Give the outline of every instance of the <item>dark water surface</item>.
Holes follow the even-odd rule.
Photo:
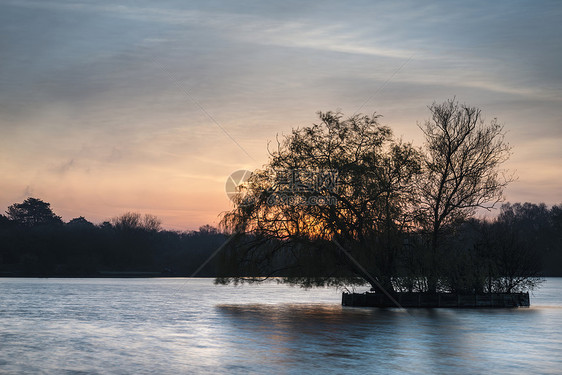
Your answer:
[[[306,374],[421,373],[494,373],[498,374],[531,373],[562,374],[562,278],[550,278],[531,298],[532,308],[508,309],[417,309],[405,311],[394,309],[349,308],[340,306],[341,293],[331,289],[304,290],[275,284],[244,286],[215,286],[210,279],[0,279],[0,373],[17,374]]]

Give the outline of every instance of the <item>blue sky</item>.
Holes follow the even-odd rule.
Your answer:
[[[562,195],[562,90],[562,3],[545,1],[451,2],[388,1],[325,2],[211,1],[126,2],[82,1],[0,1],[0,168],[4,177],[0,182],[0,209],[31,195],[47,200],[65,220],[82,214],[95,223],[130,210],[159,215],[167,228],[192,229],[206,223],[216,224],[220,213],[231,208],[223,187],[230,172],[243,168],[256,169],[267,161],[267,142],[295,127],[314,123],[317,110],[340,110],[349,115],[358,112],[383,114],[382,123],[391,126],[396,134],[421,146],[423,142],[417,123],[429,118],[427,106],[455,96],[462,102],[479,107],[487,119],[498,118],[504,125],[514,154],[506,166],[520,177],[505,191],[508,201],[560,203]]]

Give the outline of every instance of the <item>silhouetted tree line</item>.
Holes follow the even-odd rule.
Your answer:
[[[514,178],[501,167],[511,154],[511,148],[505,140],[503,126],[495,119],[486,122],[478,108],[469,106],[452,99],[429,106],[430,118],[418,126],[426,139],[423,146],[417,147],[394,136],[390,127],[379,124],[380,115],[353,115],[346,119],[341,112],[319,112],[319,122],[309,126],[294,128],[291,133],[276,139],[276,148],[269,150],[269,162],[240,185],[234,208],[223,216],[222,225],[227,231],[237,234],[221,257],[219,283],[258,282],[270,277],[283,276],[285,282],[306,287],[328,285],[344,287],[370,284],[372,291],[416,291],[433,293],[443,291],[470,293],[526,291],[539,284],[543,275],[562,275],[560,216],[561,206],[548,207],[527,203],[501,206],[501,214],[491,222],[475,219],[478,209],[493,209],[503,200],[503,190]],[[338,184],[311,183],[318,174],[323,182],[332,171],[336,171]],[[300,204],[320,201],[324,204]]]
[[[439,261],[437,265],[440,289],[461,293],[512,292],[531,290],[542,282],[543,276],[562,276],[562,238],[560,230],[562,223],[562,204],[548,208],[545,204],[519,203],[512,204],[507,203],[502,205],[498,217],[492,220],[468,219],[459,224],[454,224],[444,233],[442,247],[438,254]],[[404,246],[397,262],[396,275],[396,289],[403,291],[423,291],[428,289],[427,281],[424,277],[424,256],[429,250],[422,233],[413,233],[405,236]]]
[[[36,198],[28,198],[24,202],[11,205],[7,210],[5,215],[0,215],[0,275],[5,276],[151,276],[190,276],[227,238],[210,225],[203,226],[197,231],[188,231],[182,232],[163,230],[159,219],[155,216],[129,212],[98,225],[91,223],[83,217],[75,218],[66,223],[52,211],[50,204]],[[211,262],[198,272],[197,276],[215,276],[215,264]]]
[[[163,230],[158,217],[130,212],[97,225],[79,216],[66,223],[50,209],[50,203],[34,198],[28,198],[24,202],[10,206],[4,215],[0,215],[0,276],[190,276],[228,237],[209,225],[201,226],[198,231],[182,232]],[[473,291],[515,291],[528,288],[543,276],[562,276],[562,204],[550,208],[543,204],[521,203],[507,204],[502,205],[500,215],[491,221],[470,219],[448,232],[445,241],[448,252],[439,255],[442,268],[441,288],[460,292]],[[342,254],[325,251],[327,243],[321,240],[303,241],[297,244],[255,236],[246,236],[243,241],[259,243],[259,246],[239,246],[236,265],[228,264],[230,247],[202,269],[197,276],[232,278],[283,276],[292,282],[305,286],[325,285],[336,279],[338,284],[358,282],[356,276],[341,265]],[[420,233],[410,233],[400,237],[400,244],[387,272],[395,275],[393,289],[403,291],[427,290],[426,266],[427,248]],[[275,256],[271,256],[271,252],[263,251],[264,247],[275,250]],[[249,253],[241,254],[239,249],[245,249]],[[219,275],[217,266],[224,272]]]
[[[442,249],[437,256],[439,280],[438,290],[463,293],[512,292],[530,290],[540,284],[543,277],[562,277],[562,204],[548,207],[544,204],[522,203],[502,204],[498,217],[491,219],[469,219],[460,224],[451,225],[442,237]],[[219,283],[259,282],[271,277],[284,277],[285,282],[305,287],[362,285],[366,281],[344,265],[348,261],[341,252],[329,250],[334,247],[330,240],[301,238],[297,241],[274,240],[265,236],[243,234],[233,247],[227,247],[219,257]],[[400,243],[393,250],[393,256],[385,265],[387,274],[392,276],[390,290],[405,292],[428,291],[427,271],[431,249],[422,231],[402,232],[394,241]],[[372,254],[356,253],[357,262],[368,265],[373,263]],[[378,261],[384,256],[376,254]]]

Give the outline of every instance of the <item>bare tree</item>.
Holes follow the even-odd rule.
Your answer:
[[[123,230],[135,230],[158,231],[161,229],[161,220],[154,215],[148,214],[142,215],[136,212],[128,212],[118,217],[112,218],[111,223],[117,228]]]
[[[420,127],[424,134],[426,141],[425,148],[424,175],[419,184],[419,193],[420,221],[428,234],[430,252],[429,256],[428,285],[430,291],[436,291],[439,277],[438,252],[444,231],[448,226],[466,219],[474,214],[476,208],[491,208],[501,200],[504,187],[511,181],[511,177],[505,175],[499,168],[510,156],[510,146],[505,142],[503,128],[495,118],[486,125],[482,117],[480,109],[461,104],[454,99],[440,104],[433,103],[429,108],[433,117]]]
[[[338,277],[347,281],[354,277],[369,283],[376,289],[391,289],[400,283],[399,289],[437,291],[440,276],[460,285],[454,275],[444,275],[439,264],[454,256],[440,257],[440,252],[454,241],[443,241],[445,233],[473,215],[477,208],[491,208],[502,199],[502,191],[512,178],[503,174],[500,167],[510,156],[510,147],[504,140],[503,127],[494,119],[486,125],[479,109],[459,104],[455,99],[429,106],[432,116],[421,128],[426,138],[425,152],[421,153],[411,145],[395,139],[390,129],[379,125],[377,116],[354,116],[343,121],[341,113],[320,113],[321,124],[297,129],[280,141],[264,169],[255,172],[243,187],[246,191],[238,205],[224,216],[223,225],[229,230],[252,235],[244,239],[244,246],[235,245],[232,251],[227,251],[232,262],[223,260],[223,264],[246,265],[246,269],[236,274],[235,281],[250,273],[269,276],[291,275],[290,269],[295,268],[294,279],[297,284],[312,285],[331,283],[328,277]],[[276,182],[270,178],[280,170],[338,171],[340,186],[336,192],[320,189],[298,192],[300,198],[335,196],[335,204],[313,205],[269,204],[275,194]],[[410,243],[420,231],[425,234],[428,252],[421,255],[417,241]],[[475,274],[467,288],[479,289],[479,275]],[[465,254],[459,253],[455,258],[461,268]]]
[[[161,230],[161,224],[162,222],[157,216],[149,214],[145,214],[142,220],[142,227],[143,229],[148,231],[157,232]]]

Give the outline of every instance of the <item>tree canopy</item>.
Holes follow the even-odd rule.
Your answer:
[[[394,261],[388,249],[400,246],[399,233],[406,227],[413,225],[414,218],[410,203],[414,186],[414,177],[420,173],[420,153],[408,143],[404,143],[394,137],[390,128],[378,124],[379,115],[353,116],[345,120],[340,112],[318,113],[321,122],[310,127],[296,129],[277,144],[276,149],[270,151],[271,159],[265,169],[257,171],[250,177],[246,187],[249,192],[233,211],[225,215],[223,223],[228,229],[254,235],[254,240],[246,243],[247,265],[259,273],[276,274],[275,259],[279,253],[285,264],[281,267],[286,273],[294,270],[299,275],[309,275],[310,279],[298,277],[298,282],[319,284],[333,281],[336,274],[342,282],[346,275],[368,280],[376,288],[378,283],[368,275],[375,275],[378,282],[389,283]],[[349,262],[333,240],[337,241],[354,257],[361,258],[363,266],[359,268]],[[327,261],[329,269],[315,268],[318,255]],[[341,267],[342,262],[352,267],[352,273]],[[267,247],[267,254],[257,254]],[[277,247],[271,244],[278,239]],[[262,247],[267,242],[270,246]]]
[[[216,274],[214,261],[207,262],[212,253],[225,239],[225,235],[210,226],[204,226],[198,231],[173,232],[162,229],[158,218],[152,215],[128,212],[109,221],[97,225],[80,216],[65,223],[51,210],[49,204],[37,198],[28,198],[24,202],[11,205],[7,216],[0,215],[0,276],[76,276],[80,277],[111,276],[191,276],[197,269],[199,276],[212,276]]]
[[[421,224],[429,235],[430,248],[429,281],[429,289],[436,290],[441,257],[440,242],[445,230],[453,228],[455,223],[461,223],[474,214],[476,208],[491,208],[503,199],[503,190],[512,179],[499,168],[510,156],[510,147],[504,140],[503,128],[495,118],[486,125],[480,109],[462,104],[453,99],[440,104],[434,103],[429,107],[432,117],[419,128],[424,132],[425,141],[423,164],[424,174],[418,185],[419,191],[419,206],[417,207]]]
[[[451,249],[462,225],[471,218],[477,208],[491,208],[502,199],[502,190],[510,181],[499,168],[509,157],[510,147],[504,140],[503,129],[495,119],[486,125],[479,109],[450,100],[430,106],[431,118],[421,127],[427,143],[421,149],[394,137],[390,128],[379,123],[380,115],[353,115],[345,120],[341,112],[319,112],[320,123],[297,129],[278,140],[265,167],[256,171],[240,188],[243,192],[233,209],[224,215],[222,223],[227,230],[237,234],[237,238],[223,255],[220,282],[260,281],[273,276],[283,276],[285,281],[303,286],[322,285],[345,285],[367,283],[376,291],[393,290],[403,288],[430,291],[447,288],[481,289],[482,281],[479,275],[471,284],[454,274],[443,265],[461,257]],[[480,227],[477,234],[471,234],[473,247],[482,246]],[[536,276],[535,271],[528,271],[528,277]],[[331,186],[324,184],[331,178]]]
[[[213,258],[231,237],[206,224],[197,231],[175,232],[142,225],[144,215],[128,213],[119,217],[132,218],[133,225],[125,227],[106,221],[100,224],[91,223],[82,216],[75,218],[63,225],[59,222],[30,226],[0,215],[0,276],[132,276],[190,276],[198,270],[197,276],[224,276],[224,270],[230,270],[231,281],[252,279],[259,280],[276,270],[274,275],[283,276],[289,282],[302,286],[325,285],[344,285],[369,283],[360,273],[362,268],[370,273],[374,272],[366,253],[356,247],[342,251],[332,239],[317,239],[281,240],[250,234],[236,237],[236,246],[226,250],[222,259]],[[441,288],[454,291],[516,291],[528,289],[540,282],[540,271],[549,276],[562,276],[561,205],[549,207],[543,204],[502,204],[500,215],[494,220],[466,220],[441,240],[448,251],[442,254],[447,265],[439,274]],[[402,242],[392,250],[397,252],[392,255],[393,273],[383,269],[390,276],[393,289],[400,291],[428,291],[425,259],[428,253],[425,235],[414,227],[407,232],[397,233]],[[360,263],[356,274],[350,264],[349,254]],[[382,252],[372,256],[383,257],[385,247],[380,247]]]
[[[61,217],[54,214],[54,213],[50,207],[50,203],[45,202],[39,199],[30,197],[21,203],[16,203],[8,207],[6,213],[8,218],[13,221],[23,225],[30,226],[45,224],[62,224]]]

